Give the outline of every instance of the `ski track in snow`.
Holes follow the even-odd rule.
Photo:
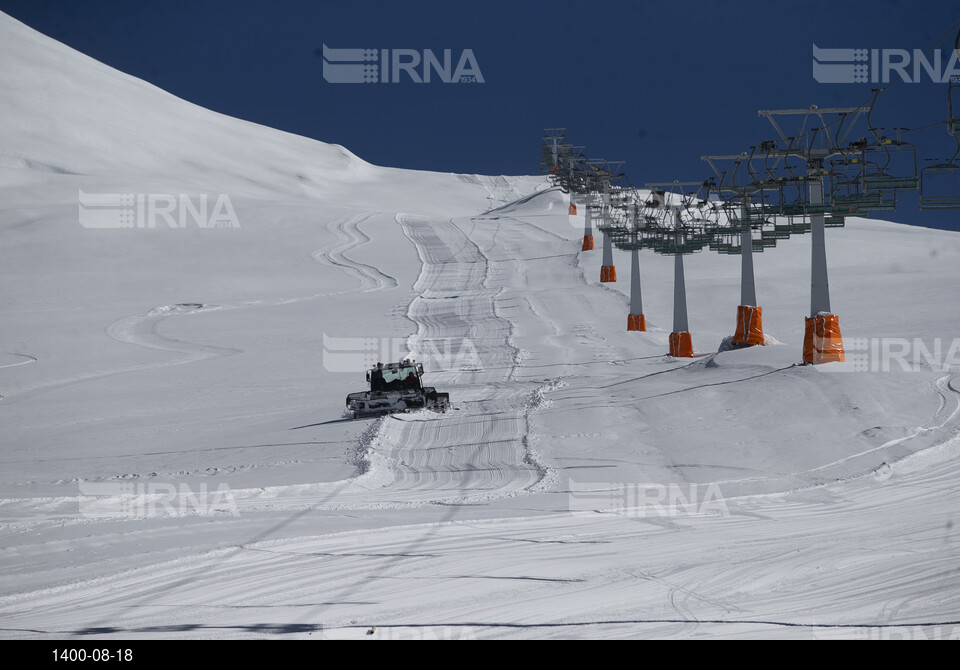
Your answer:
[[[352,260],[347,256],[346,252],[370,241],[370,237],[361,230],[360,224],[370,219],[377,212],[363,212],[352,216],[335,220],[329,223],[327,229],[336,233],[342,242],[328,249],[322,248],[312,252],[313,258],[319,262],[326,262],[333,266],[341,268],[351,275],[359,279],[363,287],[363,292],[394,288],[398,285],[396,279],[384,273],[374,266]],[[346,289],[342,292],[352,292],[354,289]]]
[[[25,359],[27,360],[20,360],[16,362],[0,365],[0,369],[15,367],[37,362],[38,358],[25,354],[7,353],[5,354],[0,354],[0,356],[6,356]]]
[[[158,330],[160,322],[172,316],[218,310],[223,308],[197,304],[177,304],[157,307],[145,314],[126,317],[111,324],[106,329],[107,335],[120,342],[179,354],[183,357],[168,361],[133,365],[84,373],[31,385],[24,385],[14,394],[4,397],[7,404],[76,384],[89,382],[120,374],[154,369],[240,353],[239,349],[190,343],[161,335]],[[28,357],[34,360],[26,361],[19,364],[35,362],[36,358]]]
[[[148,367],[163,367],[169,365],[181,365],[211,358],[215,358],[241,353],[239,349],[209,345],[205,345],[187,342],[162,335],[159,331],[160,323],[173,316],[198,313],[215,310],[220,308],[194,303],[158,306],[145,315],[131,316],[119,320],[108,327],[106,332],[117,341],[148,348],[177,353],[183,355],[178,360],[155,364]]]
[[[0,356],[4,356],[16,358],[23,358],[27,360],[21,360],[11,363],[0,365],[0,369],[16,367],[19,366],[37,362],[37,358],[32,356],[23,354],[7,353],[6,354],[0,353]],[[0,400],[4,400],[6,396],[0,395]]]

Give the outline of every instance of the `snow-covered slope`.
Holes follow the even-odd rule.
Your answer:
[[[703,253],[687,261],[691,328],[698,359],[665,357],[672,310],[672,260],[642,255],[647,333],[626,333],[626,285],[599,284],[599,254],[578,251],[583,219],[568,218],[565,198],[539,178],[424,173],[371,166],[343,149],[211,113],[97,63],[0,14],[0,125],[0,637],[636,637],[640,636],[945,637],[960,631],[956,582],[960,392],[956,368],[849,372],[840,366],[797,367],[808,296],[809,240],[793,239],[755,259],[765,329],[780,345],[716,353],[735,326],[739,259]],[[959,329],[960,234],[853,219],[827,236],[834,306],[851,352],[866,338],[941,344],[945,361]],[[89,229],[77,220],[80,193],[228,195],[239,227]],[[450,393],[457,410],[360,421],[343,419],[343,397],[364,385],[355,361],[410,351],[425,363],[429,382]],[[126,495],[91,505],[93,490]],[[621,278],[629,276],[628,257],[616,253]]]
[[[161,175],[175,175],[181,185],[194,185],[288,195],[321,190],[343,180],[357,180],[374,168],[341,147],[322,144],[216,114],[176,98],[143,81],[122,74],[36,32],[4,15],[0,20],[0,36],[4,58],[0,79],[5,94],[0,102],[0,114],[4,120],[0,166],[26,168],[73,175],[124,175],[149,180]]]

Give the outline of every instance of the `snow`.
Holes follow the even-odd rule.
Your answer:
[[[641,254],[648,333],[626,332],[628,282],[599,284],[600,252],[579,252],[583,218],[567,217],[567,200],[541,177],[456,175],[373,167],[341,147],[297,137],[204,110],[102,65],[0,14],[0,324],[0,638],[523,638],[958,637],[960,594],[957,584],[960,391],[957,369],[926,365],[859,372],[844,364],[798,366],[809,295],[809,239],[792,239],[754,259],[768,347],[718,351],[735,326],[740,260],[703,252],[685,261],[695,359],[666,357],[672,307],[672,258]],[[827,231],[833,306],[850,353],[870,338],[942,340],[944,358],[959,331],[960,234],[852,218],[846,228]],[[363,351],[401,348],[425,362],[427,383],[451,394],[456,411],[344,420],[344,396],[363,387],[363,371],[339,371],[345,350]],[[239,227],[88,229],[77,223],[79,192],[229,196]],[[94,488],[125,491],[123,513],[104,514],[88,500]],[[628,277],[629,254],[615,251],[615,261]]]

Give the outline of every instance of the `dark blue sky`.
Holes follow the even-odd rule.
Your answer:
[[[956,0],[880,1],[672,1],[488,0],[483,2],[247,0],[0,0],[0,9],[40,31],[114,67],[212,110],[343,146],[375,164],[432,170],[495,174],[535,173],[543,127],[564,126],[571,141],[585,146],[587,155],[625,161],[630,182],[701,180],[712,174],[700,155],[738,153],[774,135],[768,123],[757,117],[757,109],[858,105],[869,99],[871,84],[819,84],[812,76],[812,47],[926,50],[960,22],[960,4]],[[455,61],[464,49],[472,49],[485,83],[416,84],[407,79],[389,84],[329,84],[322,79],[321,45],[335,48],[451,50]],[[914,128],[946,120],[946,85],[927,80],[892,86],[880,99],[872,119],[876,126]],[[907,223],[960,229],[960,213],[921,212],[907,196],[896,213],[882,216]],[[950,158],[956,146],[942,126],[914,136],[927,158]],[[948,58],[954,34],[940,45]]]

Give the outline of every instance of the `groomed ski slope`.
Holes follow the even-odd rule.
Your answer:
[[[349,638],[366,639],[642,637],[946,638],[960,635],[957,579],[960,445],[960,371],[931,367],[858,373],[837,365],[797,366],[808,296],[809,240],[795,239],[755,258],[769,347],[716,352],[734,326],[740,260],[706,253],[687,259],[687,279],[695,360],[666,357],[672,307],[672,259],[642,254],[647,333],[626,333],[627,285],[599,283],[599,252],[579,252],[582,219],[567,217],[565,197],[541,179],[411,172],[370,166],[344,150],[207,112],[98,64],[0,15],[1,85],[12,93],[0,100],[0,201],[0,417],[0,636],[7,638]],[[848,348],[863,338],[941,339],[944,357],[960,330],[956,303],[960,234],[854,219],[828,235],[832,296]],[[343,397],[363,387],[363,372],[339,372],[345,354],[370,351],[397,345],[426,363],[428,383],[450,393],[457,410],[352,421],[343,418]],[[229,193],[240,228],[89,230],[77,224],[77,192]],[[168,510],[137,500],[151,514],[97,515],[82,506],[81,487],[91,484],[226,490],[213,506]],[[118,125],[143,142],[110,143]],[[629,276],[628,255],[615,253],[621,276]],[[671,508],[649,491],[679,496]]]

